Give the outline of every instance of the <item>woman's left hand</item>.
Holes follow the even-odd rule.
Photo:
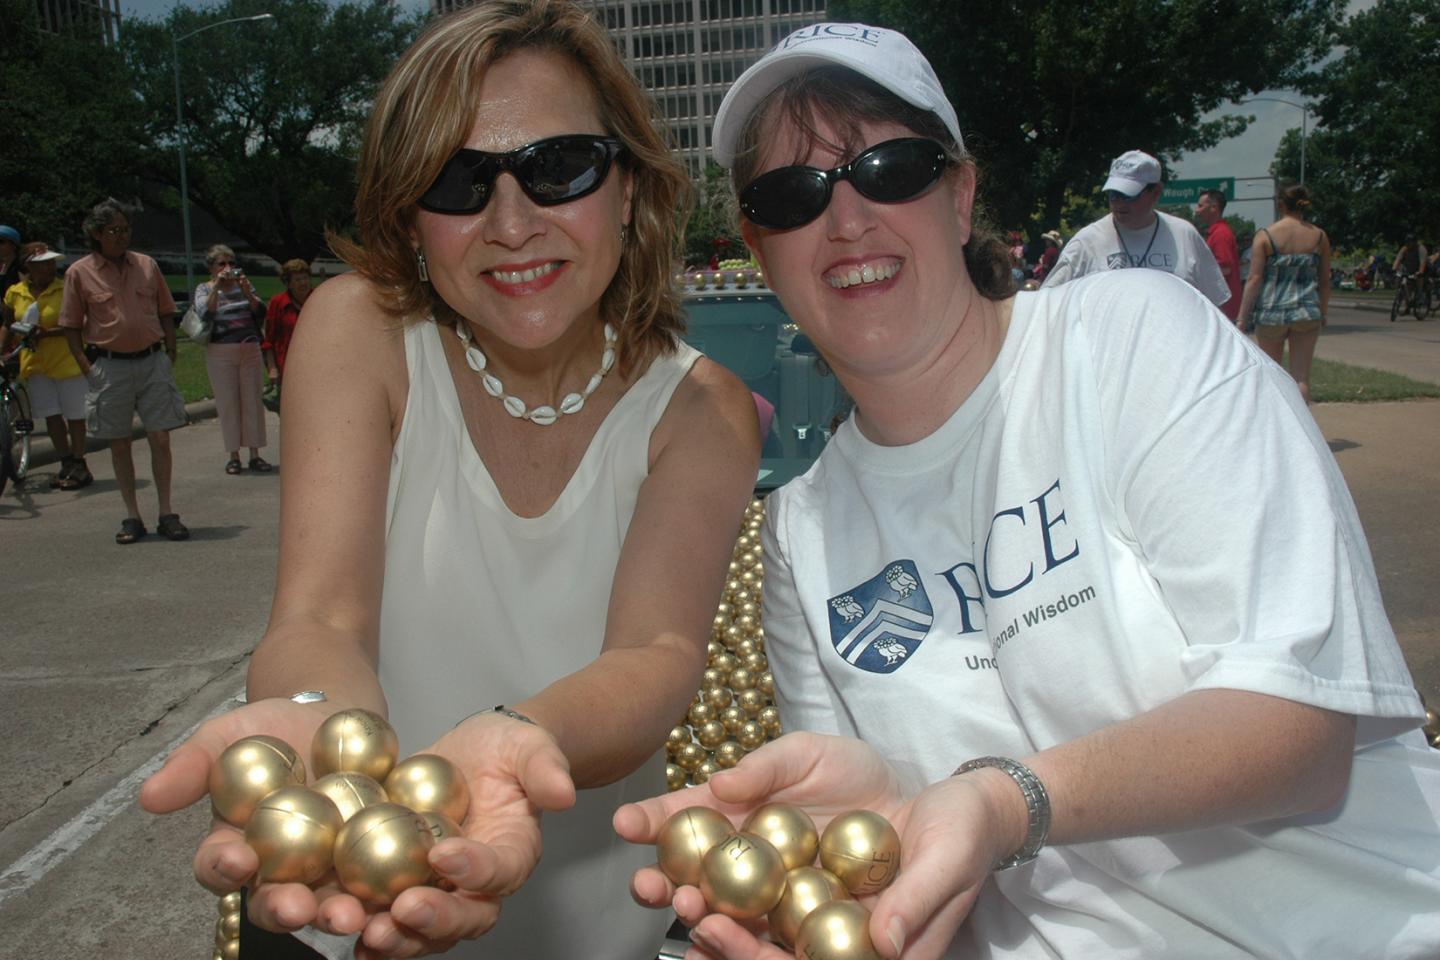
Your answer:
[[[422,752],[444,755],[462,771],[471,795],[470,807],[462,827],[465,839],[451,838],[433,847],[429,858],[438,875],[456,885],[453,894],[431,886],[411,888],[400,895],[387,911],[373,915],[366,924],[357,951],[358,958],[411,957],[445,951],[458,940],[479,938],[495,924],[501,909],[500,899],[514,893],[527,880],[541,856],[541,812],[565,810],[576,801],[567,760],[552,737],[541,728],[498,715],[480,714],[466,720]]]
[[[836,814],[857,808],[868,808],[887,817],[901,836],[901,869],[894,883],[879,895],[862,899],[872,911],[870,934],[882,956],[927,959],[942,956],[970,909],[994,862],[1011,851],[994,849],[999,816],[972,777],[951,778],[930,786],[906,802],[888,765],[870,747],[851,739],[791,733],[748,756],[734,770],[713,776],[708,784],[620,808],[614,821],[619,834],[632,842],[652,844],[666,818],[677,810],[697,805],[712,806],[738,823],[762,802],[791,802],[807,810],[821,830]],[[681,920],[691,927],[698,957],[732,960],[790,960],[791,955],[728,917],[709,913],[698,888],[673,886],[655,867],[637,873],[631,887],[636,900],[652,908],[672,904]]]

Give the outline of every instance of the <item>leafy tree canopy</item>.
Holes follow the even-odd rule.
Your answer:
[[[1393,251],[1408,233],[1415,233],[1428,245],[1440,242],[1440,192],[1436,188],[1437,163],[1440,159],[1440,6],[1433,0],[1380,0],[1374,6],[1345,20],[1330,37],[1343,54],[1300,82],[1299,89],[1315,99],[1320,128],[1306,142],[1306,172],[1312,197],[1314,218],[1329,230],[1333,242],[1349,247],[1375,245]],[[1291,130],[1282,141],[1271,169],[1279,180],[1299,179],[1299,132]]]
[[[179,46],[190,203],[207,211],[251,246],[279,261],[294,257],[311,259],[325,250],[324,229],[351,223],[355,157],[373,93],[417,31],[421,18],[404,16],[389,0],[359,0],[331,5],[322,0],[229,0],[204,10],[178,5],[164,22],[130,21],[122,43],[144,111],[142,167],[149,178],[175,187],[179,187],[172,36],[184,37]],[[204,28],[228,19],[267,13],[275,19]]]
[[[4,183],[0,220],[19,229],[26,240],[39,239],[58,245],[62,238],[79,239],[84,212],[107,195],[127,196],[135,194],[133,126],[139,122],[140,105],[130,93],[130,81],[118,51],[100,44],[98,38],[42,33],[34,0],[0,0],[0,90],[4,90],[5,142],[0,152],[0,183]]]
[[[1300,71],[1326,54],[1344,0],[1081,0],[1059,6],[1041,0],[916,2],[909,0],[831,0],[828,15],[832,20],[853,20],[900,29],[927,54],[958,112],[962,129],[982,168],[981,197],[1003,229],[1026,225],[1033,235],[1056,224],[1076,207],[1066,190],[1092,196],[1099,189],[1111,159],[1128,149],[1141,148],[1163,159],[1210,147],[1243,131],[1249,120],[1235,115],[1202,122],[1202,116],[1220,105],[1269,88],[1293,85]]]

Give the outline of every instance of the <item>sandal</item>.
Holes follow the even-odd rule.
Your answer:
[[[115,534],[115,543],[122,545],[126,545],[134,543],[148,534],[143,522],[139,518],[127,517],[122,522],[120,531]]]
[[[225,472],[230,475],[238,475],[243,471],[243,467],[239,459],[235,458],[228,461],[225,467]]]
[[[250,469],[259,472],[270,472],[272,469],[272,465],[259,456],[255,456],[250,459],[248,465]]]
[[[67,486],[76,464],[75,458],[66,455],[61,462],[61,467],[57,473],[50,478],[49,485],[50,489],[74,489]]]
[[[81,489],[90,485],[94,482],[94,478],[83,459],[75,459],[71,463],[67,474],[63,471],[58,483],[58,488],[65,491],[72,491]]]
[[[179,515],[173,513],[160,516],[157,525],[158,532],[171,541],[179,541],[188,540],[191,531],[180,521]]]

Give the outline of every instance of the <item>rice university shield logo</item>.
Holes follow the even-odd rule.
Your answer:
[[[876,673],[892,673],[905,663],[926,636],[933,621],[933,610],[913,560],[898,560],[887,564],[875,577],[828,600],[831,643],[846,661],[862,669]]]

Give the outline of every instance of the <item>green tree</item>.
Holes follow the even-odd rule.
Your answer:
[[[87,209],[108,195],[133,196],[139,187],[135,172],[136,142],[132,134],[142,108],[131,94],[128,75],[118,51],[93,38],[41,32],[35,0],[0,0],[0,87],[6,131],[0,153],[0,220],[21,230],[26,239],[43,239],[52,243],[81,237],[80,224]]]
[[[707,161],[703,179],[696,190],[696,205],[688,223],[685,236],[685,257],[687,262],[706,264],[717,249],[717,241],[722,241],[721,259],[745,256],[746,246],[734,227],[733,199],[726,171],[713,161]]]
[[[180,58],[190,203],[201,207],[254,248],[278,260],[314,257],[325,250],[324,229],[352,223],[355,154],[374,91],[415,34],[421,18],[405,16],[389,0],[362,0],[329,5],[323,0],[229,0],[204,10],[177,5],[164,22],[130,21],[122,43],[134,74],[137,93],[145,105],[143,168],[148,177],[176,189],[171,197],[177,210],[179,180],[171,39],[225,19],[271,12],[275,20],[232,24],[205,31],[181,43]]]
[[[1202,116],[1219,105],[1269,88],[1292,85],[1298,72],[1328,52],[1331,28],[1346,0],[1082,0],[1058,6],[1042,0],[915,2],[911,0],[832,0],[827,14],[831,20],[855,20],[900,29],[927,54],[956,108],[962,129],[982,168],[981,194],[1001,228],[1028,227],[1032,235],[1057,224],[1077,205],[1067,201],[1067,190],[1086,195],[1097,193],[1111,158],[1137,147],[1165,159],[1209,147],[1244,130],[1248,118],[1232,116],[1203,121]]]
[[[1436,190],[1437,161],[1440,157],[1440,6],[1433,0],[1383,0],[1345,20],[1330,38],[1343,54],[1300,82],[1299,89],[1316,100],[1317,129],[1306,142],[1306,167],[1315,219],[1325,225],[1334,242],[1347,246],[1374,245],[1393,251],[1407,232],[1415,232],[1428,243],[1440,242],[1440,191]],[[1299,132],[1292,130],[1281,143],[1271,170],[1281,180],[1299,179]]]

